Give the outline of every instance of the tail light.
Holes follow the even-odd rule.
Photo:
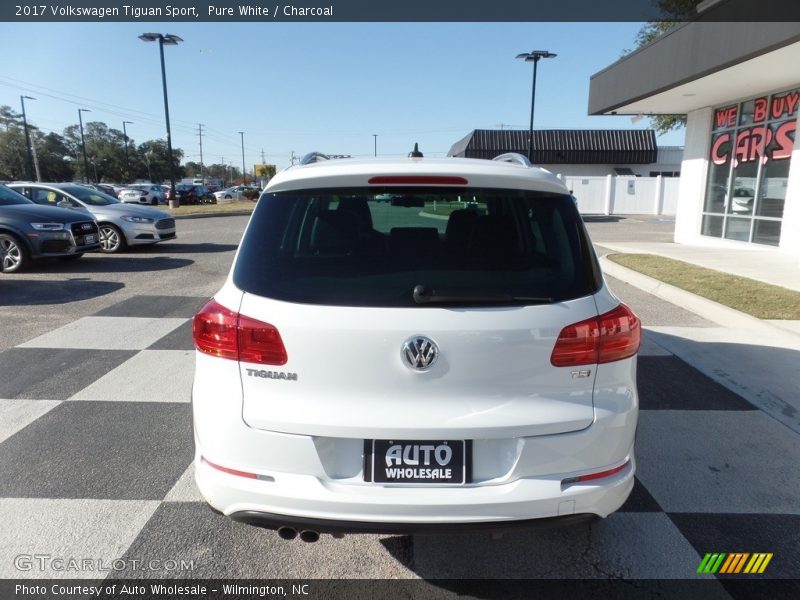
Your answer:
[[[284,345],[277,329],[272,325],[257,320],[226,308],[211,299],[195,316],[193,322],[193,336],[195,347],[201,352],[214,356],[244,362],[275,365],[284,365],[288,359]]]
[[[638,350],[640,343],[641,328],[639,320],[627,305],[621,304],[614,309],[604,314],[575,323],[562,329],[551,354],[551,364],[557,367],[607,363],[624,359],[634,355]]]

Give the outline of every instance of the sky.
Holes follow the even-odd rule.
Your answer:
[[[174,33],[185,40],[181,45],[164,47],[173,145],[184,150],[184,160],[200,161],[198,122],[203,124],[203,158],[206,165],[223,161],[242,168],[241,130],[244,134],[244,158],[248,171],[265,156],[267,163],[288,166],[292,152],[299,156],[311,151],[372,157],[376,139],[378,156],[405,156],[417,141],[424,155],[445,156],[452,144],[477,128],[527,128],[530,115],[532,66],[514,58],[518,53],[546,49],[559,56],[539,62],[534,128],[649,128],[648,118],[633,123],[630,116],[587,116],[589,78],[632,48],[641,23],[174,23],[0,23],[0,102],[20,111],[20,94],[36,97],[25,102],[29,121],[45,131],[61,132],[78,121],[77,108],[89,108],[83,122],[98,120],[121,131],[123,120],[132,121],[127,134],[136,143],[166,136],[158,45],[137,39],[144,32]],[[684,130],[659,136],[658,145],[683,145]]]

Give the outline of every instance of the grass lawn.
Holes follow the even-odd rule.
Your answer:
[[[783,319],[796,320],[800,319],[800,292],[764,283],[751,279],[728,274],[668,258],[649,254],[610,254],[606,257],[614,262],[669,284],[761,319]]]
[[[183,205],[175,209],[171,209],[167,206],[158,207],[174,216],[178,216],[198,214],[222,214],[232,212],[240,212],[244,211],[251,212],[256,207],[256,202],[246,200],[242,201],[235,201],[219,204]]]

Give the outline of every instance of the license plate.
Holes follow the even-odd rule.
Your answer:
[[[95,234],[84,235],[84,245],[92,244],[97,242],[97,238]]]
[[[409,440],[365,440],[365,480],[377,483],[422,484],[463,484],[471,481],[471,443],[467,440],[441,440],[431,441]]]

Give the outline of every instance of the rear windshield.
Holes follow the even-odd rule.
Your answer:
[[[600,282],[596,262],[574,201],[567,195],[519,190],[474,189],[381,189],[369,188],[267,193],[261,197],[243,239],[233,276],[238,288],[257,295],[292,302],[328,305],[389,307],[447,305],[541,304],[578,298],[595,292]]]

